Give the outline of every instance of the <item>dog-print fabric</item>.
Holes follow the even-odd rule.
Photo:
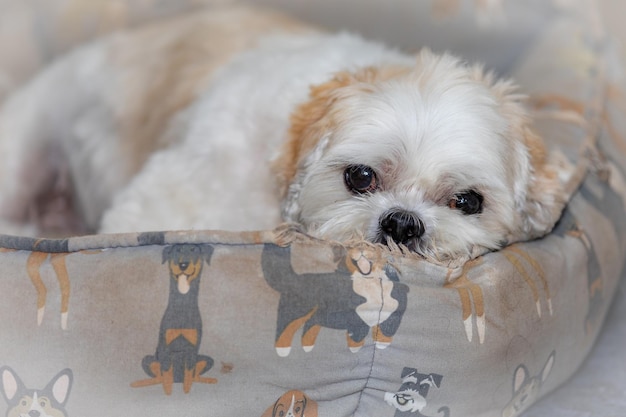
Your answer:
[[[411,254],[361,242],[342,244],[311,239],[286,225],[271,231],[240,232],[192,231],[87,236],[57,240],[0,236],[0,416],[166,416],[399,417],[514,417],[522,415],[532,404],[567,380],[576,370],[595,341],[624,268],[626,256],[626,125],[618,115],[626,106],[620,62],[581,1],[559,2],[558,9],[547,9],[552,2],[519,2],[496,11],[476,1],[477,12],[449,0],[436,0],[434,20],[430,2],[398,4],[389,10],[411,18],[411,28],[397,28],[396,46],[416,49],[415,39],[463,54],[513,76],[521,85],[536,116],[538,131],[558,147],[571,193],[569,204],[553,231],[541,239],[516,244],[461,264],[431,264]],[[51,0],[45,3],[0,0],[0,99],[60,52],[97,35],[218,0]],[[350,10],[368,25],[344,24],[377,38],[383,28],[375,23],[376,7],[362,4]],[[304,19],[317,16],[324,25],[324,1],[290,9]],[[504,16],[529,32],[517,39],[496,21]],[[503,47],[487,45],[485,37],[507,39]],[[522,19],[540,16],[541,31]],[[449,20],[453,19],[460,31],[449,32]]]
[[[279,356],[287,356],[291,350],[292,340],[296,331],[302,328],[302,349],[307,352],[313,350],[318,334],[323,327],[344,330],[350,352],[358,352],[365,343],[365,338],[370,331],[376,347],[382,349],[388,346],[398,329],[407,304],[408,287],[400,281],[394,268],[389,265],[380,252],[366,246],[350,248],[346,250],[334,248],[338,263],[337,270],[330,273],[322,272],[296,273],[291,263],[291,252],[289,247],[285,249],[270,245],[264,245],[261,261],[264,276],[270,286],[281,294],[277,313],[276,350]]]
[[[385,402],[396,409],[394,417],[411,416],[418,417],[422,417],[421,410],[427,406],[427,396],[431,388],[436,389],[440,388],[443,376],[438,374],[424,374],[419,372],[414,368],[405,367],[402,371],[402,384],[397,392],[387,392],[384,397]],[[443,406],[438,409],[438,413],[444,417],[449,417],[449,407]]]
[[[55,376],[50,381],[43,389],[30,389],[26,387],[18,375],[8,366],[0,368],[0,390],[8,405],[6,417],[38,416],[43,417],[65,417],[67,414],[64,408],[69,396],[72,384],[73,372],[69,369],[64,369]]]
[[[214,362],[212,358],[206,355],[199,354],[199,348],[202,338],[202,319],[198,304],[199,289],[204,262],[209,263],[214,249],[209,245],[179,244],[164,247],[162,263],[167,264],[170,273],[169,280],[168,303],[161,321],[158,338],[158,343],[155,354],[145,356],[142,361],[142,369],[151,378],[134,382],[131,386],[138,387],[161,384],[166,395],[172,394],[172,383],[183,383],[183,392],[188,393],[193,382],[212,384],[218,380],[201,376],[213,367]]]

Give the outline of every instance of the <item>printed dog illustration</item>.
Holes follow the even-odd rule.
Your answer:
[[[42,389],[30,389],[26,387],[15,371],[7,366],[3,366],[0,370],[0,390],[8,405],[6,417],[67,417],[67,413],[65,409],[69,396],[73,381],[73,372],[69,369],[64,369],[51,379],[51,381]]]
[[[318,407],[316,402],[310,399],[307,395],[300,391],[296,390],[291,390],[282,395],[271,407],[269,407],[261,417],[318,417]]]
[[[40,269],[47,259],[50,262],[57,278],[61,292],[61,326],[63,330],[67,329],[68,312],[69,308],[70,282],[65,259],[69,254],[67,253],[55,253],[51,254],[35,251],[30,254],[27,261],[27,272],[37,292],[37,322],[39,326],[42,323],[45,311],[47,290],[41,276]]]
[[[37,323],[40,327],[43,321],[47,302],[48,289],[45,284],[42,274],[45,265],[47,261],[51,266],[55,277],[58,283],[60,292],[61,316],[61,328],[67,331],[68,323],[70,296],[70,278],[68,272],[66,258],[73,253],[67,252],[47,252],[34,250],[29,254],[26,264],[26,272],[36,290],[37,298]],[[100,253],[102,250],[84,250],[75,253],[90,255]]]
[[[427,405],[426,397],[429,391],[433,387],[440,388],[443,376],[436,374],[423,374],[418,372],[417,369],[405,367],[402,372],[402,384],[397,392],[389,392],[385,393],[384,398],[385,402],[396,409],[395,417],[409,416],[420,417],[424,416],[421,412]],[[445,417],[449,416],[449,407],[441,407],[437,411]]]
[[[161,383],[166,394],[170,396],[173,383],[183,383],[183,392],[188,393],[193,382],[206,383],[217,383],[215,378],[200,377],[213,367],[214,362],[211,357],[199,354],[199,348],[202,336],[202,323],[198,303],[199,285],[204,262],[210,263],[213,247],[206,245],[181,244],[166,247],[163,251],[163,262],[168,264],[170,275],[170,284],[168,305],[161,321],[158,344],[155,355],[147,355],[142,362],[142,368],[152,378],[135,382],[130,385],[137,388]]]
[[[502,417],[514,417],[519,415],[538,399],[543,385],[552,370],[555,360],[556,353],[554,350],[549,356],[540,374],[536,376],[531,377],[529,371],[523,364],[518,366],[514,372],[513,385],[513,398],[502,412]]]
[[[408,286],[400,282],[397,271],[384,260],[379,251],[370,247],[349,249],[334,273],[312,273],[296,274],[291,264],[291,252],[289,248],[283,248],[273,245],[265,245],[262,256],[262,267],[265,278],[269,285],[281,294],[278,309],[277,327],[275,347],[278,354],[283,357],[289,355],[293,338],[297,330],[303,328],[302,347],[307,353],[313,349],[318,334],[322,327],[347,331],[348,345],[351,351],[356,352],[364,345],[367,334],[372,330],[372,336],[378,348],[384,348],[389,345],[399,326],[407,304]]]

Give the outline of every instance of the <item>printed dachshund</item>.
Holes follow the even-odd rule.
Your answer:
[[[158,343],[155,355],[147,355],[142,362],[142,368],[152,378],[135,382],[130,385],[137,388],[161,383],[166,394],[170,396],[173,383],[183,383],[183,392],[188,393],[193,382],[206,383],[217,383],[215,378],[200,377],[213,367],[214,362],[211,357],[199,354],[199,348],[202,336],[202,323],[198,303],[199,286],[204,261],[209,265],[213,250],[212,246],[204,245],[181,244],[166,247],[163,251],[163,263],[168,263],[170,278],[169,301],[161,322]]]
[[[270,286],[281,294],[278,309],[277,327],[275,347],[279,356],[286,356],[290,353],[292,340],[297,330],[303,328],[302,347],[307,353],[313,349],[318,333],[322,327],[347,331],[348,346],[352,352],[356,352],[364,345],[367,334],[371,331],[377,348],[384,348],[389,345],[399,326],[407,305],[408,286],[399,281],[397,271],[384,260],[381,252],[369,246],[348,249],[346,254],[342,251],[344,262],[340,262],[335,273],[312,273],[296,274],[291,264],[291,252],[289,247],[283,248],[269,244],[264,247],[262,255],[262,269],[266,280]]]

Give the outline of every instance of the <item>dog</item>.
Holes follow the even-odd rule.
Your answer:
[[[421,374],[414,368],[403,368],[402,375],[402,384],[397,392],[386,392],[384,396],[385,402],[396,409],[395,417],[407,416],[422,417],[421,411],[425,408],[427,404],[426,397],[430,389],[434,387],[439,388],[443,377],[438,374]],[[449,407],[442,407],[437,411],[445,417],[449,416]]]
[[[229,6],[163,21],[103,38],[60,59],[5,102],[0,115],[0,222],[4,232],[27,234],[66,233],[80,231],[108,233],[182,229],[258,230],[272,228],[284,221],[299,224],[306,233],[325,239],[343,241],[364,240],[403,247],[428,259],[441,261],[473,257],[517,241],[538,237],[550,231],[564,207],[566,196],[559,178],[559,164],[535,132],[523,98],[512,81],[497,79],[491,72],[447,53],[437,54],[425,48],[416,57],[348,33],[330,33],[281,14],[245,6]]]
[[[278,309],[275,347],[278,355],[284,357],[290,355],[292,340],[296,332],[302,327],[302,347],[305,352],[310,352],[314,348],[317,336],[322,327],[346,331],[348,347],[354,354],[361,349],[370,330],[377,348],[384,349],[389,345],[398,329],[407,306],[408,285],[400,283],[396,269],[385,262],[380,253],[370,248],[351,248],[342,258],[335,273],[310,273],[296,274],[291,264],[291,249],[265,244],[261,258],[262,269],[265,279],[272,288],[281,294]]]
[[[73,381],[73,372],[69,369],[64,369],[51,379],[44,389],[31,389],[27,388],[14,370],[7,366],[3,366],[0,370],[0,391],[7,402],[8,406],[6,416],[11,417],[36,416],[41,417],[65,417],[68,415],[65,409],[71,389]]]
[[[312,400],[305,394],[301,391],[295,390],[291,390],[282,395],[273,405],[266,410],[262,417],[318,417],[318,407],[316,402]]]
[[[180,244],[165,247],[163,251],[163,263],[167,263],[170,274],[169,299],[167,307],[161,321],[157,348],[155,354],[145,356],[142,361],[142,368],[151,378],[134,382],[131,387],[141,387],[158,384],[162,384],[165,393],[170,396],[173,383],[182,383],[184,392],[189,393],[193,382],[212,384],[218,380],[201,376],[213,367],[214,361],[210,356],[198,354],[202,336],[202,322],[198,304],[199,285],[204,262],[210,262],[213,250],[212,246],[204,245]]]
[[[518,416],[524,412],[529,406],[539,399],[543,384],[551,373],[555,361],[556,353],[554,350],[549,356],[539,375],[532,376],[528,370],[523,364],[518,366],[514,372],[513,383],[513,396],[511,400],[502,411],[502,417],[513,417]]]

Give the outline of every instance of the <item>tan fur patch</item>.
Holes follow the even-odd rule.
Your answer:
[[[173,116],[190,105],[204,86],[208,84],[215,71],[230,60],[235,54],[255,46],[259,37],[276,32],[310,32],[314,29],[280,14],[242,7],[198,13],[153,24],[114,41],[111,52],[115,66],[124,68],[119,88],[126,92],[118,117],[122,134],[122,151],[130,160],[129,170],[133,173],[139,169],[151,153],[179,139],[176,135],[168,134]]]
[[[278,180],[279,189],[282,197],[286,195],[289,185],[293,180],[303,159],[314,149],[327,132],[331,131],[339,121],[340,109],[334,106],[337,101],[344,97],[357,91],[367,91],[372,89],[374,83],[384,81],[409,72],[411,68],[399,66],[386,66],[384,67],[367,67],[355,73],[345,72],[338,73],[328,82],[311,87],[309,100],[297,107],[290,117],[291,122],[287,141],[281,150],[279,157],[274,161],[273,168]],[[355,85],[355,90],[349,91],[344,88]]]
[[[528,153],[529,163],[531,167],[531,177],[528,186],[524,206],[519,208],[524,219],[524,224],[521,230],[516,232],[522,235],[513,237],[512,241],[516,241],[521,238],[537,237],[549,231],[558,219],[565,203],[566,196],[563,186],[559,180],[557,168],[554,161],[551,161],[544,140],[532,128],[531,121],[523,104],[527,97],[516,92],[517,88],[512,82],[505,80],[496,81],[495,76],[490,73],[485,73],[481,66],[475,66],[473,75],[475,79],[481,81],[488,86],[498,101],[499,109],[509,123],[509,134],[514,141],[521,141]],[[529,104],[534,107],[547,105],[548,101],[539,102],[535,99]],[[558,100],[556,104],[565,104]]]

